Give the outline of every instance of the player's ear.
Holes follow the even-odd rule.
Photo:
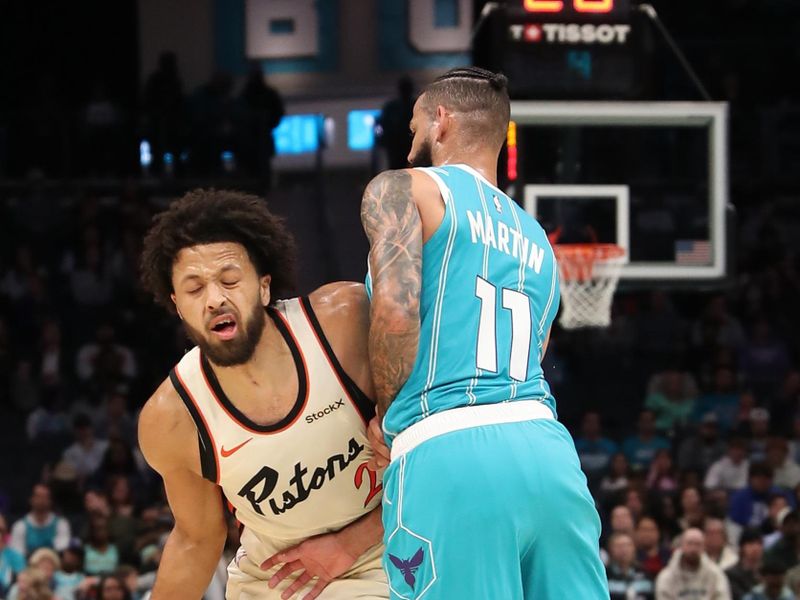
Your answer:
[[[265,275],[260,278],[260,294],[261,302],[263,306],[269,306],[271,299],[271,292],[270,288],[271,280],[271,275]]]
[[[435,118],[436,131],[435,132],[435,142],[440,142],[444,137],[452,125],[452,116],[442,105],[438,105],[436,109]]]
[[[180,311],[177,306],[176,297],[174,293],[169,296],[175,305],[175,309],[177,314],[182,321],[183,317]]]

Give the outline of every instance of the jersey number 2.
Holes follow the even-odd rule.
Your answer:
[[[509,376],[518,381],[525,381],[527,377],[532,328],[529,298],[525,294],[503,287],[501,297],[502,308],[510,312],[512,334],[509,371]],[[497,373],[497,342],[496,325],[498,316],[497,305],[497,287],[480,277],[476,277],[475,294],[481,302],[481,306],[477,340],[476,367],[482,370]]]
[[[382,489],[382,483],[379,483],[377,479],[377,473],[368,467],[366,461],[365,463],[360,464],[355,473],[354,480],[355,488],[360,489],[362,485],[364,473],[367,472],[369,479],[369,488],[367,497],[364,503],[365,508],[369,503]]]

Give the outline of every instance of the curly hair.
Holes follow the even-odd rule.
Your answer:
[[[154,216],[152,225],[144,240],[140,262],[141,282],[145,290],[154,296],[155,301],[175,313],[175,308],[170,296],[173,292],[172,271],[178,253],[185,248],[209,243],[230,242],[241,244],[246,250],[259,277],[270,274],[273,299],[294,289],[294,263],[295,247],[293,238],[287,229],[284,220],[272,214],[267,208],[265,200],[253,195],[229,190],[197,189],[187,193],[166,210]]]

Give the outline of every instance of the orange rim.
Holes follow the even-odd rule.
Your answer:
[[[554,245],[554,251],[559,259],[563,258],[568,259],[601,261],[618,258],[624,255],[624,249],[614,244],[577,243],[575,244],[558,244]]]
[[[623,248],[614,244],[578,243],[574,244],[555,244],[553,248],[560,265],[562,278],[569,280],[571,279],[584,280],[591,278],[594,264],[600,262],[608,261],[622,257],[625,253]]]

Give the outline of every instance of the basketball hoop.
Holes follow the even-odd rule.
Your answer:
[[[625,249],[613,244],[555,244],[553,248],[558,261],[560,274],[560,287],[563,303],[562,313],[559,322],[566,329],[574,329],[584,327],[607,327],[610,323],[611,304],[616,289],[624,259]]]

